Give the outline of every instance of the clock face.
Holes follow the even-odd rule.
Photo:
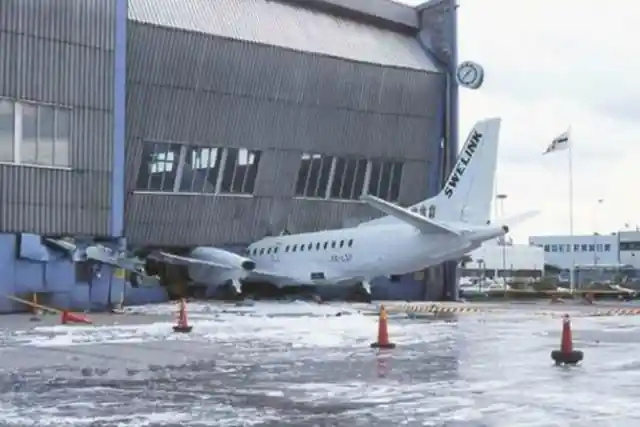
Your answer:
[[[456,71],[456,79],[458,84],[464,87],[472,89],[478,89],[482,85],[484,78],[484,71],[482,67],[478,64],[470,61],[466,61],[459,65]]]

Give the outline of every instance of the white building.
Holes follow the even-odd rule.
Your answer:
[[[634,266],[636,268],[640,268],[640,231],[618,231],[619,249],[619,263],[621,264]]]
[[[505,277],[516,276],[533,277],[541,275],[544,268],[545,260],[545,254],[542,248],[535,246],[516,244],[499,245],[494,242],[487,242],[481,247],[470,253],[471,260],[466,265],[462,275],[475,276],[480,275],[480,273],[490,277]]]
[[[616,265],[620,264],[619,236],[617,232],[609,235],[578,235],[570,236],[566,235],[548,236],[532,236],[529,240],[530,244],[536,246],[543,248],[544,252],[545,263],[556,266],[563,269],[568,269],[575,265],[581,266],[604,265]],[[640,245],[637,250],[640,252]]]

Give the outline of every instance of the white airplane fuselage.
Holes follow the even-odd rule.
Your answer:
[[[267,238],[250,245],[248,256],[256,262],[256,271],[265,270],[282,277],[275,280],[273,276],[264,279],[279,286],[290,285],[341,285],[347,282],[368,281],[376,277],[392,275],[400,275],[420,270],[460,256],[478,247],[485,241],[504,234],[504,230],[499,227],[484,227],[477,230],[468,231],[459,236],[452,236],[444,234],[424,234],[412,226],[402,223],[369,227],[358,227],[294,235]]]

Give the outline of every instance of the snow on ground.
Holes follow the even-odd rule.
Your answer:
[[[519,313],[467,314],[438,320],[408,319],[401,316],[390,318],[389,333],[399,348],[387,354],[378,354],[368,348],[377,333],[377,317],[362,315],[365,306],[297,303],[260,303],[250,306],[196,303],[189,305],[189,316],[194,329],[192,334],[174,334],[171,329],[175,319],[175,304],[130,308],[125,316],[93,316],[102,326],[48,324],[56,321],[46,319],[40,324],[5,322],[0,337],[5,346],[0,354],[7,362],[0,370],[0,421],[6,425],[208,425],[233,426],[250,425],[297,426],[323,422],[327,425],[372,426],[410,425],[503,426],[635,426],[640,420],[640,392],[636,386],[640,380],[640,317],[573,318],[575,346],[585,351],[584,365],[569,370],[552,366],[549,354],[560,340],[560,319],[534,315],[530,308]]]

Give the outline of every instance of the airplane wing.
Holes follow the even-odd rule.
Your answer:
[[[216,268],[227,269],[236,269],[241,267],[229,264],[222,262],[217,261],[200,259],[176,255],[165,252],[157,252],[149,255],[149,258],[162,262],[166,263],[184,265],[188,265],[197,264]]]
[[[422,216],[409,210],[371,195],[362,195],[361,200],[376,209],[401,221],[413,226],[425,234],[440,234],[445,233],[449,234],[460,235],[458,231],[439,222]]]

